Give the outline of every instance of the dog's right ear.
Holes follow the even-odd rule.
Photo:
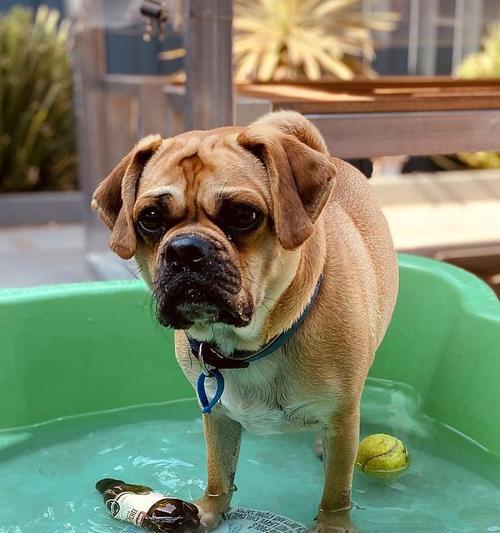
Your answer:
[[[136,248],[136,241],[132,213],[135,200],[138,181],[145,166],[152,156],[160,147],[162,140],[160,135],[152,135],[142,139],[118,164],[100,184],[94,193],[91,205],[101,219],[112,231],[109,243],[111,249],[124,259],[129,259],[134,255]]]

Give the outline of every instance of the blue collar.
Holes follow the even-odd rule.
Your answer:
[[[222,355],[209,343],[201,342],[186,335],[190,344],[192,354],[198,361],[202,370],[197,382],[197,392],[202,408],[202,413],[210,414],[213,407],[217,404],[221,397],[224,389],[224,378],[220,370],[225,369],[246,368],[253,362],[263,358],[281,348],[299,329],[316,301],[322,281],[322,276],[320,276],[310,301],[300,317],[294,322],[290,328],[275,337],[255,352],[235,351],[230,358]],[[208,400],[205,387],[206,378],[216,378],[217,386],[216,393],[212,399]]]

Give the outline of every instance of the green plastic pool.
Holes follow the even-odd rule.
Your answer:
[[[153,303],[142,281],[98,283],[0,291],[0,502],[0,533],[112,532],[130,530],[106,516],[93,484],[99,476],[111,475],[186,498],[196,498],[202,494],[205,479],[202,430],[192,389],[181,374],[173,357],[172,334],[155,323]],[[474,276],[448,265],[412,256],[400,256],[401,288],[393,322],[375,361],[363,401],[362,434],[389,432],[404,440],[412,456],[412,465],[399,479],[374,480],[357,472],[354,485],[354,518],[364,533],[465,533],[500,532],[500,304],[491,290]],[[314,456],[312,434],[261,437],[244,436],[235,500],[238,505],[271,510],[304,523],[311,523],[321,489],[321,465]]]

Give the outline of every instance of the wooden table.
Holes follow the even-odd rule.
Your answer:
[[[419,155],[446,154],[464,151],[495,150],[500,149],[500,79],[459,80],[446,77],[431,78],[413,77],[399,78],[385,77],[376,80],[326,83],[280,83],[241,85],[237,88],[237,101],[236,120],[240,123],[239,114],[246,117],[240,122],[248,122],[248,117],[244,110],[245,105],[250,106],[262,113],[269,110],[292,109],[300,112],[317,125],[326,139],[332,153],[343,158],[357,158],[390,155]]]

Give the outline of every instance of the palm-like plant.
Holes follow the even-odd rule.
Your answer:
[[[235,0],[234,34],[234,53],[237,81],[257,80],[262,81],[305,78],[316,81],[325,75],[341,79],[350,79],[357,74],[372,75],[368,64],[374,55],[373,30],[388,31],[393,29],[398,18],[397,14],[385,12],[367,15],[355,10],[358,0]]]
[[[72,110],[72,74],[67,46],[68,36],[68,25],[66,21],[60,22],[60,13],[41,5],[33,19],[33,11],[23,8],[13,8],[7,15],[0,17],[0,191],[15,191],[70,188],[75,179],[75,134]]]

